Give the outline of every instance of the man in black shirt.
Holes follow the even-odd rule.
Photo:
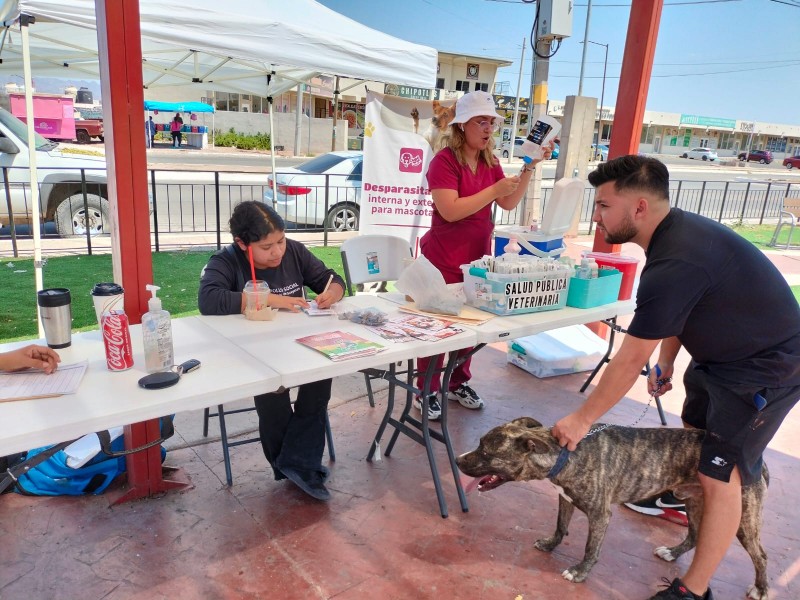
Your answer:
[[[675,356],[683,346],[693,359],[684,376],[686,397],[681,417],[686,425],[707,430],[698,469],[704,496],[704,510],[695,554],[687,573],[653,598],[688,600],[711,597],[709,582],[737,532],[741,511],[741,487],[760,478],[763,451],[800,395],[800,307],[781,274],[761,252],[730,229],[709,219],[669,207],[668,168],[653,158],[626,156],[606,162],[588,176],[596,191],[594,220],[609,244],[636,243],[645,250],[646,258],[637,293],[635,313],[622,345],[595,388],[581,408],[559,421],[551,431],[561,445],[573,450],[589,430],[591,425],[626,394],[661,341],[657,364],[664,379],[673,377]],[[651,394],[659,389],[653,374],[647,384]],[[667,392],[672,386],[666,382],[658,392]]]

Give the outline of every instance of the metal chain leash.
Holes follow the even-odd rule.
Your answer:
[[[656,389],[650,394],[650,398],[647,405],[641,414],[629,427],[635,426],[644,418],[650,407],[654,399],[660,395],[660,390],[663,385],[672,381],[672,377],[668,377],[664,378],[660,378],[656,380]],[[614,424],[608,423],[591,430],[586,435],[584,439],[589,437],[606,429]],[[655,367],[658,375],[660,375],[660,369],[657,364]]]

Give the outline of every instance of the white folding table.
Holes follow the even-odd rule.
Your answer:
[[[445,385],[458,351],[476,345],[476,335],[466,327],[464,332],[435,342],[415,340],[402,343],[394,343],[383,338],[362,325],[331,316],[311,317],[305,314],[280,311],[272,321],[250,321],[239,315],[199,317],[202,322],[279,373],[284,388],[361,371],[389,381],[389,392],[386,412],[366,459],[372,460],[376,452],[380,452],[380,441],[386,426],[393,425],[395,433],[386,451],[387,456],[400,432],[425,446],[442,516],[446,517],[448,513],[433,452],[432,438],[445,444],[459,494],[462,510],[468,510],[466,498],[459,484],[458,473],[446,423],[442,423],[441,433],[429,428],[426,404],[434,369],[424,375],[424,384],[421,390],[398,377],[395,368],[397,362],[450,353],[449,370],[445,369]],[[297,338],[337,330],[350,333],[385,346],[384,350],[372,355],[337,361],[332,361],[324,355],[297,342]],[[375,307],[388,314],[390,318],[399,315],[398,305],[377,296],[364,295],[344,298],[341,302],[345,306],[360,308]],[[393,417],[394,393],[397,385],[408,390],[406,405],[399,420]],[[423,399],[422,419],[418,420],[410,415],[412,393],[419,393]]]
[[[140,324],[130,327],[134,358],[134,366],[127,371],[113,372],[107,369],[103,341],[99,330],[73,334],[71,347],[57,350],[64,364],[88,360],[88,367],[77,393],[58,397],[0,402],[0,455],[7,455],[37,447],[54,444],[113,427],[146,421],[182,411],[195,409],[275,390],[281,385],[280,375],[205,325],[196,316],[172,320],[175,360],[179,363],[194,357],[201,361],[201,368],[183,376],[176,385],[158,390],[146,390],[138,386],[138,380],[146,375]],[[36,342],[26,341],[0,345],[0,351],[6,351]]]

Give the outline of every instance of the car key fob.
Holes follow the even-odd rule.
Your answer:
[[[174,371],[170,370],[171,371],[165,371],[153,373],[141,378],[138,382],[139,386],[145,389],[160,389],[177,384],[180,378],[180,375]]]

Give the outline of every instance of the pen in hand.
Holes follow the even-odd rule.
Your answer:
[[[332,282],[333,278],[333,274],[330,275],[325,287],[320,295],[321,295],[325,294],[328,290]]]

